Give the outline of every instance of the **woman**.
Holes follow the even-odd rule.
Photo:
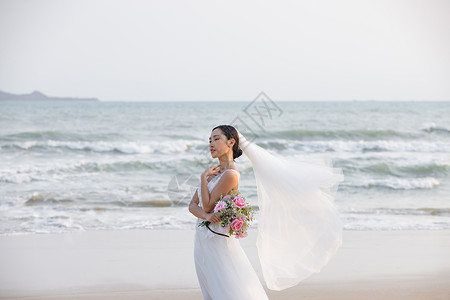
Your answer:
[[[254,299],[262,300],[268,298],[256,274],[238,240],[233,237],[228,238],[211,232],[206,226],[198,227],[199,222],[206,220],[211,221],[210,228],[216,232],[220,232],[221,228],[219,224],[220,220],[216,214],[212,212],[216,202],[221,196],[229,194],[232,189],[238,189],[240,173],[234,164],[234,159],[242,155],[242,151],[239,147],[239,138],[238,133],[234,127],[227,125],[221,125],[214,128],[209,139],[211,156],[219,159],[220,164],[206,169],[202,174],[199,186],[189,206],[189,211],[198,218],[195,237],[194,254],[196,270],[198,278],[204,299],[220,300],[237,299],[247,300]]]
[[[239,173],[235,168],[233,160],[244,152],[251,162],[257,185],[259,214],[257,245],[263,276],[268,288],[274,290],[281,290],[294,286],[314,273],[319,272],[335,254],[342,243],[342,225],[338,211],[333,202],[337,187],[344,178],[341,168],[333,168],[329,159],[303,160],[297,159],[293,160],[274,155],[253,143],[249,143],[234,127],[227,125],[214,127],[210,139],[211,157],[219,159],[220,164],[209,168],[202,174],[200,184],[189,206],[189,211],[199,218],[197,224],[204,219],[211,222],[210,228],[217,232],[221,230],[219,225],[220,219],[211,212],[217,199],[222,195],[228,195],[230,190],[238,187]],[[205,299],[268,299],[255,273],[237,240],[214,234],[205,227],[197,227],[195,238],[194,254],[198,278]]]

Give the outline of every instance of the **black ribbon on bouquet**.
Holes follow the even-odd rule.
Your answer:
[[[212,232],[218,235],[219,235],[229,238],[229,236],[221,233],[216,232],[209,227],[209,224],[211,224],[211,222],[207,221],[206,220],[205,225],[205,226]]]

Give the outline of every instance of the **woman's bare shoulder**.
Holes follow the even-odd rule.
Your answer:
[[[230,170],[235,171],[235,174],[236,172],[239,176],[240,174],[239,170],[231,168],[226,170],[226,171]]]

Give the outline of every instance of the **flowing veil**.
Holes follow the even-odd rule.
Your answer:
[[[281,290],[294,286],[314,273],[320,271],[334,255],[342,243],[342,225],[338,211],[333,201],[337,190],[338,184],[345,179],[341,168],[333,168],[330,160],[313,161],[289,160],[272,154],[257,145],[246,140],[238,130],[240,147],[251,162],[256,180],[258,200],[260,212],[258,228],[257,245],[258,253],[264,278],[268,288],[274,290]]]

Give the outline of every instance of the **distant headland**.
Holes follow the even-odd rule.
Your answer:
[[[32,93],[28,94],[13,94],[0,91],[0,101],[6,101],[10,100],[19,101],[99,101],[99,99],[95,98],[83,98],[63,97],[56,97],[48,96],[38,91],[33,91]]]

